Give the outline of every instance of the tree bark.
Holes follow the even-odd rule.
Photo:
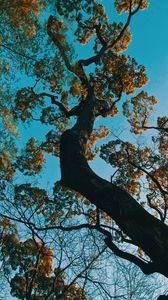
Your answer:
[[[146,211],[133,197],[126,192],[115,185],[101,178],[93,172],[89,166],[85,157],[84,153],[87,141],[92,131],[96,113],[95,110],[95,100],[93,90],[90,89],[86,100],[86,104],[76,123],[72,129],[68,130],[62,135],[60,148],[61,158],[60,156],[61,172],[61,182],[66,186],[77,191],[88,199],[99,208],[106,212],[112,219],[114,219],[122,231],[130,237],[150,258],[154,266],[154,270],[168,277],[168,229],[166,225]]]

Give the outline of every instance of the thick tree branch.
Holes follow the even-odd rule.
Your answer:
[[[99,40],[102,46],[105,47],[107,46],[107,43],[102,36],[101,31],[101,25],[99,24],[100,25],[95,25],[95,26],[97,37]]]
[[[7,219],[26,225],[32,232],[35,235],[43,242],[40,237],[35,231],[40,231],[59,230],[69,232],[74,231],[78,231],[84,229],[95,230],[107,237],[109,238],[113,238],[112,237],[111,231],[116,232],[121,238],[122,242],[123,242],[137,246],[136,242],[129,239],[125,238],[122,232],[116,228],[111,226],[105,225],[100,223],[100,219],[96,224],[83,223],[83,224],[67,226],[58,225],[46,226],[43,227],[43,226],[40,227],[33,223],[30,218],[28,219],[25,218],[27,217],[22,218],[14,217],[0,213],[0,216]]]
[[[131,254],[119,249],[112,241],[111,239],[106,238],[105,241],[106,244],[113,252],[115,254],[119,257],[127,260],[134,263],[136,265],[142,270],[144,274],[148,275],[153,273],[157,271],[154,264],[149,262],[150,263],[146,263],[137,257]]]
[[[97,176],[90,168],[84,155],[85,151],[85,145],[93,129],[93,125],[95,120],[95,109],[96,101],[94,95],[93,90],[89,90],[85,105],[75,125],[69,130],[68,130],[62,134],[60,150],[61,155],[60,159],[61,163],[62,184],[77,191],[87,198],[100,209],[106,212],[116,222],[120,229],[146,253],[157,267],[158,272],[168,277],[168,272],[166,266],[168,263],[168,251],[164,252],[168,247],[168,227],[156,218],[151,215],[130,195],[115,185]]]
[[[69,117],[69,113],[63,104],[56,100],[57,98],[57,97],[51,94],[47,93],[44,92],[44,93],[39,94],[39,96],[43,96],[48,97],[51,99],[51,103],[57,106],[58,106],[59,110],[64,113],[65,116],[68,117]]]
[[[70,110],[68,111],[64,105],[60,102],[56,100],[57,98],[57,97],[49,93],[44,93],[46,92],[39,94],[39,96],[43,96],[48,97],[51,99],[51,103],[57,106],[58,106],[59,110],[68,118],[70,118],[72,116],[79,116],[79,115],[81,112],[83,108],[85,101],[86,100],[82,100],[79,104],[75,106]]]

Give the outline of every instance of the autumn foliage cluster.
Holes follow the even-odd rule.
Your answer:
[[[95,109],[95,124],[89,135],[85,131],[86,118],[83,118],[83,130],[81,130],[81,141],[87,140],[83,147],[84,157],[91,161],[98,155],[112,167],[111,178],[112,183],[128,193],[144,208],[163,223],[167,225],[168,189],[168,118],[164,116],[158,117],[157,124],[150,124],[149,120],[157,102],[156,97],[141,89],[148,83],[147,70],[126,52],[131,41],[130,22],[139,11],[148,8],[148,0],[113,0],[116,13],[128,15],[125,23],[109,21],[104,2],[91,0],[73,1],[69,0],[49,1],[42,0],[2,1],[0,3],[1,12],[0,33],[0,48],[1,52],[0,71],[2,75],[0,108],[1,117],[0,182],[1,194],[0,231],[1,267],[11,295],[19,299],[33,300],[52,299],[91,299],[89,292],[93,283],[98,284],[89,275],[95,276],[95,271],[100,267],[97,263],[106,250],[104,239],[110,236],[121,248],[132,243],[131,250],[139,260],[151,262],[149,258],[136,242],[131,240],[106,212],[98,207],[77,191],[71,190],[60,182],[55,183],[53,189],[44,190],[45,170],[47,170],[48,153],[58,160],[60,156],[60,140],[65,131],[74,128],[85,109],[90,88],[94,89]],[[130,131],[123,140],[111,131],[120,112],[127,121]],[[151,142],[146,145],[132,144],[132,136],[147,134]],[[91,44],[88,57],[79,59],[82,47],[86,47]],[[70,250],[73,230],[77,232],[74,240],[77,245],[74,252]],[[28,134],[24,142],[25,127]],[[104,289],[99,283],[99,288],[104,294]],[[43,184],[38,181],[41,173]]]

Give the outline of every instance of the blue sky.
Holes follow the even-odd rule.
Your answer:
[[[132,23],[131,27],[133,35],[133,39],[131,44],[129,48],[129,53],[135,56],[138,61],[143,64],[147,67],[147,73],[150,80],[147,89],[152,93],[158,97],[158,106],[157,110],[161,113],[166,113],[165,107],[168,113],[167,89],[168,85],[168,24],[168,0],[157,1],[159,0],[152,0],[148,10],[145,11],[136,15]]]

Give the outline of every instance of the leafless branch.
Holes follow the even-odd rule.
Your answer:
[[[166,131],[164,132],[168,133],[168,128],[163,127],[151,126],[142,126],[142,128],[149,129],[154,129],[160,131]]]
[[[168,195],[168,191],[167,191],[164,189],[162,187],[158,180],[150,173],[144,168],[143,167],[138,165],[134,163],[130,160],[130,156],[128,150],[129,149],[126,149],[127,157],[129,163],[136,168],[144,172],[156,185],[162,194],[165,195],[165,194]]]
[[[127,260],[134,263],[136,265],[142,270],[144,274],[148,275],[153,273],[157,271],[153,263],[147,262],[149,263],[146,263],[137,257],[131,254],[119,249],[112,241],[111,239],[107,238],[105,240],[106,245],[119,257]]]
[[[27,59],[36,61],[37,60],[33,57],[27,55],[16,50],[15,50],[7,45],[3,44],[0,45],[0,46],[7,50],[16,55],[18,55],[22,57]]]

